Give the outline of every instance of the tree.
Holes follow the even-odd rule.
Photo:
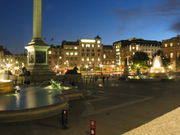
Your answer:
[[[136,52],[132,58],[131,61],[133,63],[131,67],[133,67],[131,68],[135,70],[146,69],[148,67],[148,63],[149,59],[148,54],[144,52]]]

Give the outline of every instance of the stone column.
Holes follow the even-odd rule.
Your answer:
[[[33,39],[41,39],[42,37],[42,0],[34,0],[33,13]]]

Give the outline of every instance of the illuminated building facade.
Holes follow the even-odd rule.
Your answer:
[[[63,41],[61,45],[61,46],[56,47],[52,46],[48,51],[49,63],[52,69],[57,68],[61,70],[65,70],[74,68],[76,66],[79,70],[84,71],[88,71],[99,70],[102,68],[103,52],[103,47],[101,38],[98,36],[93,39],[81,39],[77,41]]]
[[[49,50],[48,51],[48,62],[51,69],[56,72],[59,72],[58,69],[62,68],[63,64],[63,48],[60,46],[51,46]]]
[[[130,64],[130,60],[135,53],[135,52],[139,51],[147,53],[150,59],[152,59],[152,56],[159,50],[161,50],[161,42],[156,41],[146,40],[133,38],[128,40],[124,40],[118,41],[113,43],[113,47],[115,51],[116,55],[116,65],[120,65],[120,66],[125,64],[126,59],[127,61],[128,66]]]
[[[177,35],[177,37],[175,37],[165,40],[162,41],[162,50],[164,54],[165,57],[170,58],[171,62],[171,67],[170,65],[171,70],[176,71],[180,71],[180,35]]]
[[[102,56],[103,54],[102,62],[103,70],[108,71],[114,71],[116,67],[115,66],[116,59],[114,58],[116,58],[115,55],[115,51],[113,50],[113,46],[111,45],[103,45],[103,52]]]
[[[90,70],[92,71],[95,70],[99,70],[101,69],[102,61],[102,53],[103,47],[101,39],[99,36],[98,36],[93,39],[81,39],[79,42],[80,64],[79,66],[81,70],[88,70],[86,71]]]

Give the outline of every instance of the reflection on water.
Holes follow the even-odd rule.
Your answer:
[[[60,94],[60,91],[56,90],[46,90],[42,88],[36,87],[30,87],[28,88],[21,88],[21,89],[20,93],[14,94],[8,94],[1,96],[0,97],[0,111],[7,110],[16,110],[27,109],[40,107],[54,104],[60,101],[58,100],[61,100],[53,97],[57,94]]]

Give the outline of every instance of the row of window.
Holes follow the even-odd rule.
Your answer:
[[[94,51],[94,49],[90,50],[92,49],[86,49],[87,53],[88,52],[92,51],[93,53]],[[98,49],[97,52],[101,52],[102,51]],[[83,51],[84,53],[85,49],[82,49],[82,53]]]
[[[82,58],[81,61],[95,61],[95,58]],[[98,58],[97,61],[100,61],[102,59]]]
[[[81,56],[96,56],[96,54],[94,53],[90,53],[92,54],[88,53],[82,53]],[[99,54],[98,52],[97,56],[101,56],[100,52]]]
[[[180,43],[168,43],[170,44],[166,43],[165,42],[164,47],[168,47],[179,46],[180,44]]]
[[[65,49],[72,49],[73,51],[73,49],[77,50],[79,48],[77,47],[65,47]]]
[[[66,52],[66,55],[78,55],[78,53],[76,52]]]
[[[82,44],[82,47],[95,47],[95,44]],[[100,44],[98,44],[97,47],[100,47]]]

